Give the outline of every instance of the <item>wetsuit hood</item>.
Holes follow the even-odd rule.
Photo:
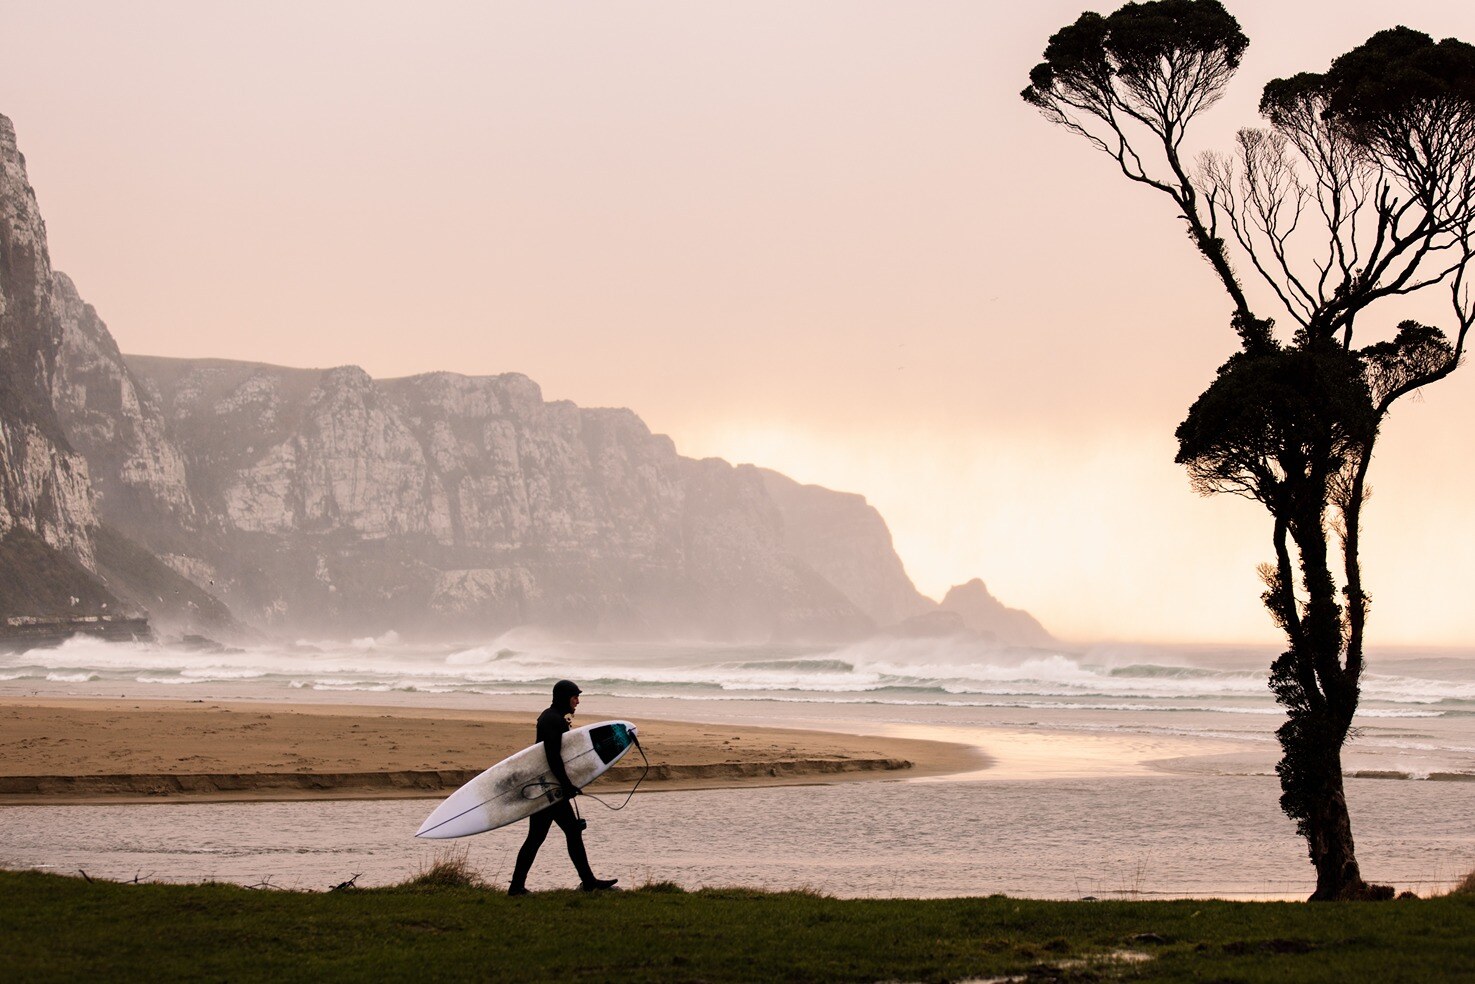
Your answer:
[[[572,698],[581,694],[581,690],[574,682],[567,680],[560,680],[554,685],[552,693],[552,706],[564,713],[573,712],[570,703]]]

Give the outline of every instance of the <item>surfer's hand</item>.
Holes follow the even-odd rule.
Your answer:
[[[571,799],[579,795],[580,791],[578,788],[571,785],[565,785],[560,788],[564,799],[567,800]]]

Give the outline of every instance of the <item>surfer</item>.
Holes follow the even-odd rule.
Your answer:
[[[551,772],[560,785],[562,796],[555,804],[531,815],[526,839],[519,851],[508,893],[511,897],[527,894],[525,882],[538,851],[554,823],[558,824],[565,836],[570,857],[581,879],[581,889],[588,892],[612,889],[619,879],[598,879],[593,874],[583,842],[582,832],[586,824],[575,812],[571,800],[580,793],[569,779],[563,763],[561,748],[563,735],[571,729],[573,717],[580,700],[581,689],[570,680],[561,680],[553,686],[551,706],[542,712],[537,721],[535,739],[543,744]]]

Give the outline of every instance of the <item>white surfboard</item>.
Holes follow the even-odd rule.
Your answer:
[[[436,839],[456,838],[493,830],[529,816],[559,801],[563,794],[549,767],[543,743],[539,742],[501,761],[463,785],[438,806],[421,825],[415,836]],[[630,751],[636,740],[636,725],[625,721],[607,721],[572,729],[562,737],[561,752],[567,775],[574,786],[581,788],[598,778]]]

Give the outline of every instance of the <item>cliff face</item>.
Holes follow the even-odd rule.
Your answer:
[[[122,528],[192,526],[196,517],[181,455],[167,435],[162,415],[128,370],[112,337],[92,306],[82,300],[70,278],[58,271],[52,278],[51,300],[59,332],[59,354],[50,394],[59,422],[71,445],[88,459],[99,518]]]
[[[932,632],[967,628],[1016,644],[1046,644],[1050,638],[1027,613],[1004,608],[976,582],[949,595],[941,608],[917,592],[902,567],[883,519],[862,497],[799,484],[771,470],[680,457],[668,437],[653,435],[633,412],[545,402],[537,385],[519,374],[474,378],[444,372],[377,382],[357,367],[305,370],[231,361],[122,357],[101,320],[59,273],[52,300],[63,340],[54,386],[58,418],[96,475],[100,517],[188,581],[185,589],[139,567],[141,550],[125,554],[131,563],[102,565],[115,592],[190,630],[215,631],[231,622],[216,598],[247,623],[283,632],[476,636],[527,623],[600,637],[847,638],[903,622]]]
[[[64,418],[86,424],[78,439],[100,470],[131,462],[128,481],[109,479],[103,498],[109,519],[155,550],[176,570],[209,589],[247,621],[296,632],[466,634],[531,623],[588,634],[749,639],[856,636],[877,620],[793,549],[785,518],[757,468],[681,458],[668,438],[652,434],[633,412],[545,402],[536,384],[519,374],[474,378],[444,372],[377,382],[355,367],[302,370],[236,362],[116,356],[91,332],[92,344],[67,346],[67,380],[102,380],[109,404],[122,403],[109,420],[94,420],[74,385]]]
[[[62,585],[60,595],[75,594],[83,606],[102,605],[105,593],[95,595],[86,570],[94,564],[91,528],[95,525],[86,462],[67,445],[50,401],[59,345],[59,334],[51,298],[51,272],[45,230],[10,121],[0,115],[0,538],[24,537],[29,545],[23,555],[37,559],[52,550],[62,555],[46,565],[77,590]],[[6,614],[22,600],[7,591],[0,591],[0,607]],[[0,571],[0,586],[25,576],[25,571]]]
[[[56,274],[50,303],[60,330],[60,356],[51,386],[61,427],[91,463],[101,520],[152,553],[207,596],[157,588],[158,574],[108,567],[116,590],[188,629],[208,629],[208,595],[221,600],[244,622],[292,632],[470,634],[532,623],[596,635],[725,638],[851,637],[894,619],[917,596],[895,558],[883,521],[859,498],[803,487],[752,467],[686,459],[628,410],[590,409],[543,400],[537,384],[518,374],[473,379],[446,372],[377,382],[355,367],[302,370],[239,362],[121,356],[105,325],[64,275]],[[826,502],[852,519],[826,519]]]
[[[850,601],[882,626],[890,625],[932,610],[936,603],[918,593],[893,548],[891,534],[880,514],[860,495],[836,492],[819,486],[801,484],[777,472],[764,469],[760,471],[766,489],[784,518],[785,546],[836,587]]]
[[[600,637],[680,637],[739,640],[851,638],[933,608],[905,576],[883,521],[864,500],[715,459],[687,460],[631,412],[544,401],[536,384],[517,374],[475,379],[446,372],[377,382],[355,366],[307,371],[241,362],[124,357],[100,318],[67,277],[51,270],[45,231],[9,119],[0,116],[0,615],[75,615],[138,606],[168,629],[233,634],[246,624],[292,633],[482,636],[526,623]]]

